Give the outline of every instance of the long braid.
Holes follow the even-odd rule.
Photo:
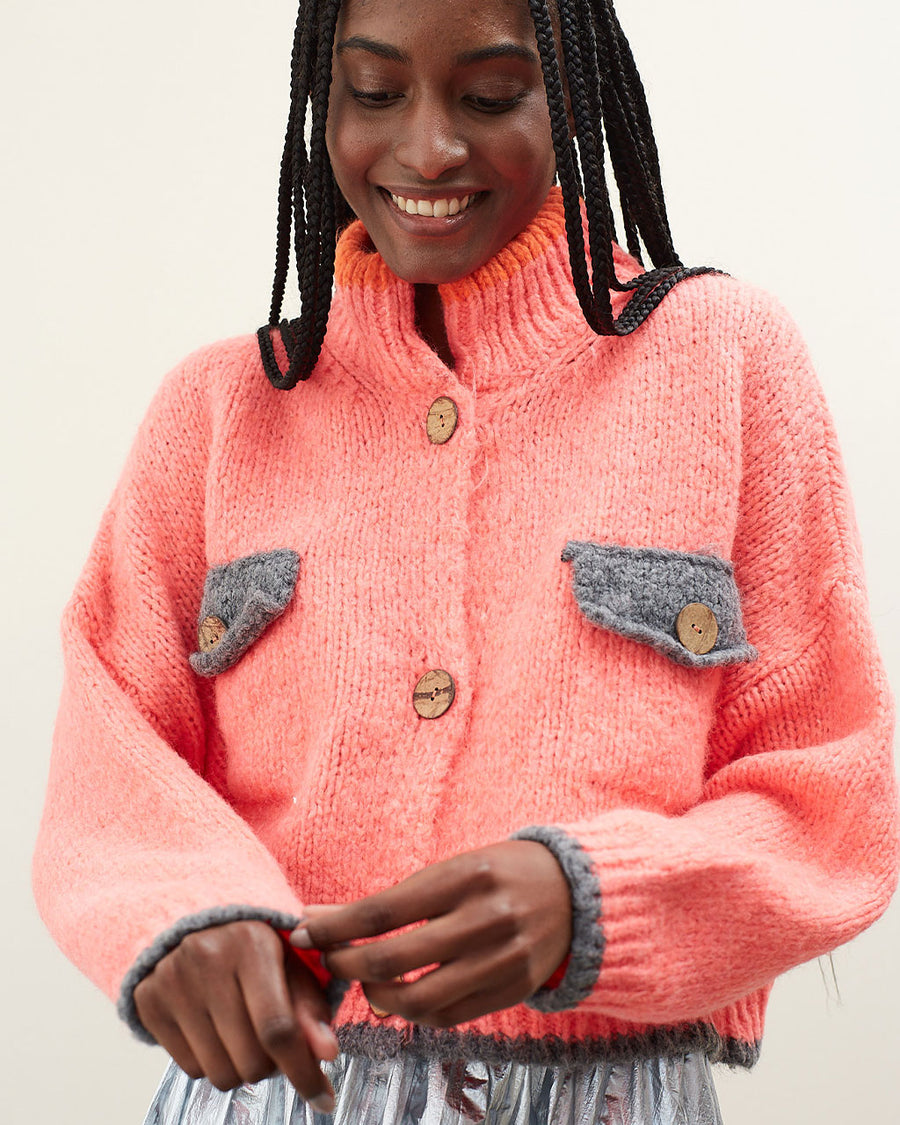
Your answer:
[[[548,32],[552,22],[546,0],[529,0],[544,76],[560,184],[563,194],[570,262],[576,291],[584,316],[593,329],[603,335],[626,335],[637,329],[677,283],[687,277],[720,271],[707,267],[683,267],[674,248],[667,217],[659,167],[659,159],[644,92],[630,48],[609,0],[556,0],[563,58],[578,146],[558,124],[566,112],[555,39]],[[611,250],[615,234],[604,166],[604,134],[619,194],[628,248],[641,261],[640,242],[646,247],[654,268],[630,280],[621,282],[615,275]],[[577,186],[585,183],[584,201],[593,278],[589,285]],[[610,289],[633,292],[617,319],[612,317]]]
[[[551,17],[545,0],[529,0],[547,95],[552,137],[557,163],[557,174],[562,188],[569,257],[575,288],[582,310],[591,328],[599,334],[611,334],[613,319],[609,290],[594,295],[589,280],[581,218],[581,173],[574,139],[570,136],[568,118]]]
[[[601,335],[627,335],[639,327],[679,281],[699,274],[720,272],[708,267],[684,267],[675,251],[667,216],[656,145],[644,90],[630,49],[610,0],[528,0],[545,84],[558,177],[562,192],[570,263],[576,294],[589,326]],[[264,370],[275,388],[288,389],[310,376],[321,351],[331,302],[337,230],[353,217],[334,180],[325,140],[333,45],[341,0],[300,0],[291,61],[291,103],[280,170],[275,271],[269,320],[257,333]],[[607,183],[607,157],[615,180],[627,249],[641,263],[643,244],[653,267],[627,282],[616,277],[613,254],[616,226]],[[301,305],[299,318],[280,321],[293,243]],[[629,291],[630,297],[617,318],[613,316],[611,291]],[[288,360],[286,372],[281,370],[273,339],[276,328]],[[553,18],[558,15],[560,58]],[[308,109],[311,113],[308,148],[306,138]],[[582,218],[582,199],[587,221],[587,239]],[[569,108],[575,133],[569,133]]]
[[[311,374],[323,344],[331,298],[337,225],[337,191],[325,143],[325,136],[333,43],[341,0],[300,0],[292,56],[291,106],[282,160],[279,190],[276,265],[269,320],[257,333],[262,361],[269,381],[278,389],[289,389]],[[292,230],[301,308],[299,319],[279,323],[289,263]],[[281,370],[272,339],[272,328],[278,327],[288,361],[287,372]],[[309,148],[306,141],[307,107],[312,111]]]

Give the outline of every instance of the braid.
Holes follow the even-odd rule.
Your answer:
[[[332,48],[341,0],[300,0],[292,56],[291,102],[279,180],[276,262],[269,322],[256,333],[267,378],[279,389],[289,389],[312,373],[323,343],[330,308],[339,207],[339,195],[324,142],[331,74]],[[299,319],[279,322],[288,272],[292,231],[301,306]],[[287,372],[281,370],[272,339],[272,329],[278,326],[288,362]],[[312,117],[307,148],[306,134],[308,106]]]
[[[560,184],[563,194],[569,255],[576,293],[588,324],[601,335],[626,335],[638,328],[675,285],[686,277],[718,272],[710,267],[683,267],[675,250],[667,217],[657,150],[644,91],[632,54],[610,0],[553,0],[559,19],[562,60],[558,56],[547,0],[529,0],[545,83]],[[654,268],[624,283],[616,277],[612,254],[615,226],[606,180],[606,149],[615,178],[628,251],[641,263],[643,242]],[[563,62],[578,145],[570,136],[559,64]],[[612,316],[610,290],[631,291],[631,296],[617,319]],[[582,183],[592,279],[589,283],[579,194]]]
[[[546,90],[558,176],[563,193],[564,209],[570,263],[577,297],[587,320],[593,331],[608,335],[613,321],[609,291],[601,292],[596,300],[589,281],[581,217],[582,176],[574,139],[570,135],[567,110],[560,72],[552,23],[546,0],[529,0]]]
[[[690,276],[718,272],[710,267],[683,267],[675,250],[667,217],[657,150],[643,86],[628,43],[610,0],[528,0],[545,84],[558,179],[562,190],[570,266],[577,296],[589,326],[601,335],[627,335],[639,327],[677,283]],[[310,376],[322,349],[331,301],[337,231],[353,216],[335,181],[325,142],[333,44],[341,0],[299,0],[291,63],[291,100],[279,177],[275,272],[268,323],[257,334],[264,370],[275,388],[288,389]],[[616,277],[613,254],[617,228],[607,183],[607,161],[615,180],[627,249],[641,263],[643,245],[654,268],[623,282]],[[293,245],[301,305],[299,318],[280,320]],[[618,318],[613,315],[611,290],[631,293]],[[277,327],[288,368],[282,371],[272,338]],[[557,17],[560,52],[553,20]]]

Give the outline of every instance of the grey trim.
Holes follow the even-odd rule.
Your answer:
[[[285,609],[294,593],[299,572],[300,556],[292,549],[278,549],[238,559],[211,569],[206,576],[198,623],[211,616],[221,619],[228,628],[219,643],[207,653],[195,652],[190,657],[191,667],[202,676],[215,676],[233,665],[250,646]]]
[[[255,906],[237,904],[215,907],[181,918],[156,938],[152,944],[140,953],[123,980],[117,1005],[118,1014],[129,1026],[137,1038],[146,1043],[155,1045],[156,1041],[143,1026],[138,1016],[133,995],[137,986],[154,968],[159,961],[178,946],[187,935],[201,930],[242,920],[256,920],[266,922],[278,929],[293,930],[300,921],[298,916]],[[326,991],[326,997],[334,1014],[349,986],[346,981],[332,980]]]
[[[594,624],[646,644],[679,663],[697,668],[755,660],[758,652],[747,641],[742,621],[739,595],[731,563],[715,555],[683,552],[659,548],[635,548],[570,540],[562,553],[562,561],[573,561],[573,591],[582,613]],[[696,602],[702,603],[714,611],[720,631],[714,648],[702,656],[690,652],[678,641],[674,621],[685,606]]]
[[[446,1061],[471,1060],[493,1065],[511,1062],[554,1066],[574,1069],[603,1062],[622,1062],[640,1058],[676,1057],[693,1052],[703,1052],[711,1062],[750,1069],[759,1059],[760,1044],[723,1036],[710,1024],[697,1022],[677,1026],[656,1027],[642,1034],[567,1040],[554,1036],[535,1038],[525,1036],[509,1037],[431,1028],[413,1024],[401,1029],[373,1023],[341,1024],[335,1028],[341,1049],[345,1053],[378,1060],[409,1054],[421,1058],[436,1058]]]
[[[601,919],[602,911],[601,889],[590,858],[576,838],[556,826],[530,826],[516,832],[509,838],[536,841],[547,847],[559,864],[569,884],[572,907],[572,937],[569,963],[562,981],[553,989],[540,989],[524,1003],[539,1012],[556,1012],[575,1007],[591,993],[599,977],[605,945]]]

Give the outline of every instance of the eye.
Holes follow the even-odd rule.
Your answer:
[[[470,95],[468,99],[469,105],[483,114],[505,114],[507,110],[514,109],[524,97],[523,93],[519,93],[513,98],[484,98],[477,95]]]
[[[501,98],[496,98],[474,95],[470,95],[467,100],[471,106],[480,112],[496,114],[506,112],[515,108],[525,97],[524,92],[511,97]]]
[[[349,89],[352,97],[363,105],[374,108],[379,108],[391,104],[402,96],[398,93],[384,90],[361,90],[350,86]]]

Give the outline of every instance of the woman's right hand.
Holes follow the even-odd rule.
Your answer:
[[[319,1113],[333,1110],[333,1088],[320,1070],[319,1061],[337,1057],[338,1043],[329,1025],[330,1011],[321,988],[310,970],[286,949],[280,937],[266,922],[239,921],[190,933],[135,987],[134,1000],[140,1021],[191,1078],[205,1077],[222,1091],[281,1072]]]

